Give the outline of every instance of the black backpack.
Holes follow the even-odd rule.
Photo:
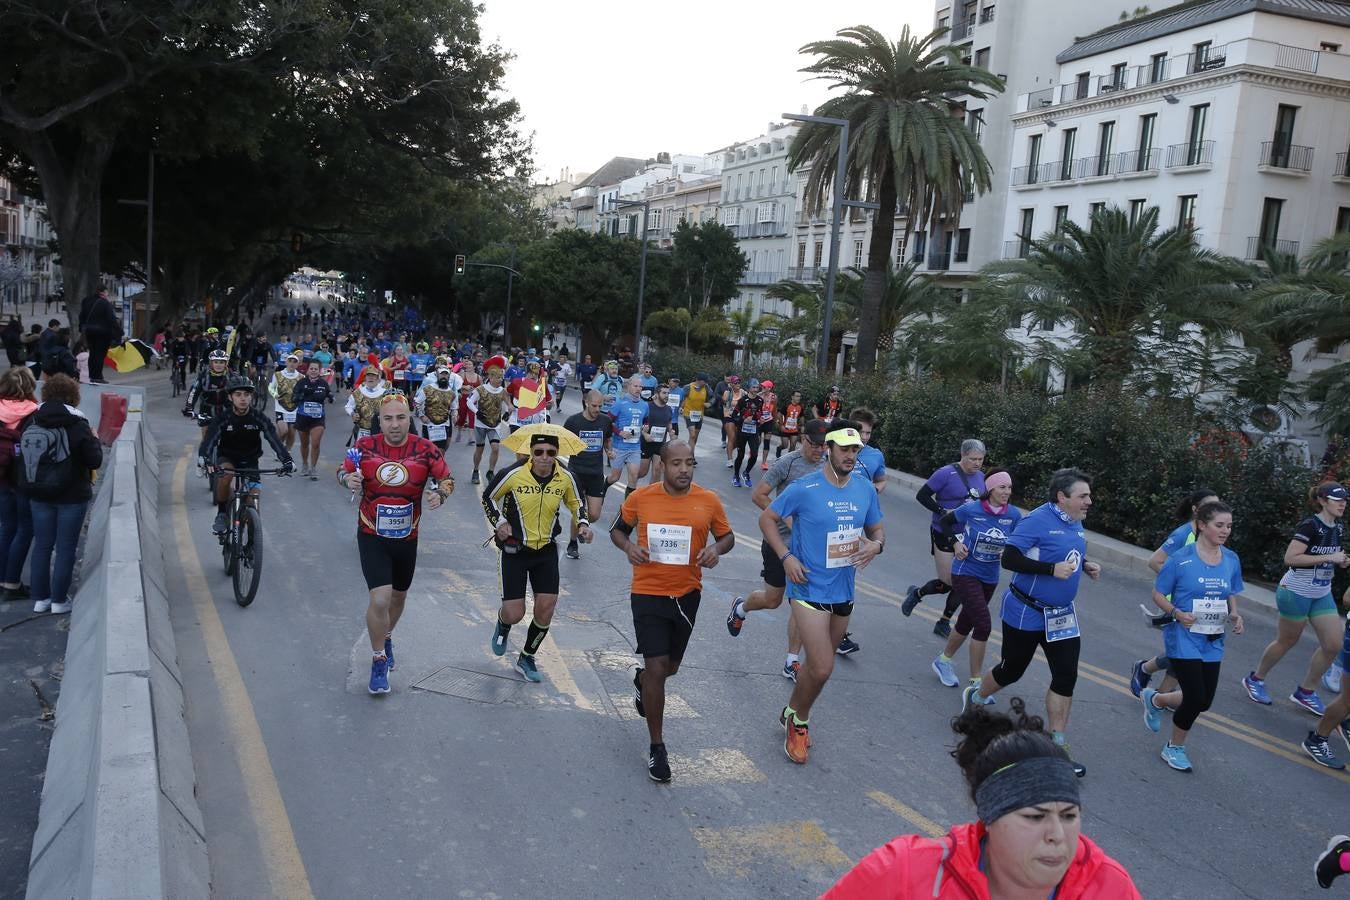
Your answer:
[[[17,447],[21,438],[21,431],[0,422],[0,483],[11,483],[12,464],[17,452]]]
[[[18,461],[16,484],[29,496],[39,501],[54,500],[66,492],[76,476],[75,463],[71,455],[69,435],[65,427],[50,427],[31,422],[22,431],[16,454]]]

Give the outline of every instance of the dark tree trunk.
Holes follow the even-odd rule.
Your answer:
[[[859,373],[867,374],[875,371],[882,304],[887,285],[887,273],[894,233],[894,211],[896,204],[896,187],[893,169],[886,167],[878,187],[878,210],[874,212],[868,255],[868,264],[865,272],[859,318],[856,368]]]

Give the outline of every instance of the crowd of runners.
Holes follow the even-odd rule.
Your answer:
[[[558,551],[575,560],[602,525],[631,568],[630,599],[635,638],[634,707],[649,729],[647,772],[656,783],[673,779],[664,731],[666,681],[678,673],[699,612],[703,575],[737,544],[720,495],[706,486],[722,478],[758,509],[762,587],[732,601],[725,624],[732,639],[743,633],[752,612],[789,605],[782,675],[792,683],[777,714],[788,760],[806,765],[811,749],[810,718],[839,656],[861,651],[849,627],[860,573],[887,546],[880,497],[890,484],[882,452],[871,443],[876,414],[847,404],[836,386],[818,397],[735,373],[656,373],[644,362],[625,378],[618,362],[530,349],[504,354],[436,338],[407,344],[379,330],[364,339],[281,341],[269,348],[281,367],[262,378],[232,346],[208,346],[183,412],[202,421],[201,461],[210,467],[256,467],[266,444],[287,467],[298,435],[301,475],[318,480],[321,443],[332,416],[346,449],[335,479],[357,502],[357,551],[369,594],[370,694],[388,694],[395,661],[394,634],[415,574],[420,516],[439,507],[456,487],[448,457],[453,444],[467,445],[454,457],[481,498],[489,542],[499,554],[500,610],[487,639],[493,655],[505,655],[511,629],[530,618],[514,667],[529,683],[544,680],[536,656],[552,625],[563,578]],[[1090,557],[1084,523],[1092,507],[1092,476],[1073,468],[1060,469],[1043,485],[1015,485],[1009,471],[986,465],[986,447],[973,436],[952,449],[954,461],[932,473],[914,498],[931,513],[929,543],[934,577],[910,586],[901,608],[906,617],[929,596],[944,600],[934,632],[946,642],[930,666],[941,688],[960,688],[955,727],[972,749],[959,759],[983,819],[986,805],[1002,814],[1051,800],[1077,816],[1075,779],[1086,775],[1067,738],[1081,647],[1077,597],[1082,576],[1101,578],[1103,568]],[[1216,697],[1227,635],[1243,635],[1241,561],[1226,544],[1235,526],[1232,508],[1201,487],[1178,502],[1178,525],[1149,562],[1156,575],[1146,622],[1161,633],[1161,649],[1143,628],[1129,682],[1147,731],[1157,734],[1172,715],[1160,758],[1177,772],[1193,772],[1187,736]],[[1350,566],[1340,525],[1349,494],[1341,484],[1323,483],[1310,490],[1310,515],[1292,528],[1277,596],[1280,627],[1255,669],[1240,677],[1243,694],[1259,705],[1273,702],[1266,680],[1310,625],[1319,643],[1288,699],[1318,719],[1300,745],[1318,765],[1344,769],[1333,735],[1350,750],[1350,691],[1342,692],[1341,674],[1350,662],[1350,620],[1343,626],[1331,587],[1335,569]],[[1050,673],[1043,723],[1012,700],[1012,718],[996,709],[998,694],[1021,680],[1039,648]],[[1089,841],[1048,867],[1060,876],[1096,853],[1095,871],[1128,884],[1129,878]],[[863,896],[900,862],[868,858],[837,896]],[[699,442],[719,441],[713,472],[695,479]],[[997,597],[1002,641],[994,665],[986,659]],[[563,417],[561,399],[574,385],[581,395],[581,411]],[[996,783],[1019,804],[995,803],[982,785]],[[265,415],[253,404],[261,389],[272,401]],[[610,491],[622,481],[622,497],[603,513]],[[965,682],[957,673],[963,644],[969,657]],[[1047,841],[1061,841],[1069,827],[1062,821]],[[892,855],[932,849],[888,846]],[[1350,845],[1326,858],[1350,860]],[[998,778],[1016,766],[1027,778]]]

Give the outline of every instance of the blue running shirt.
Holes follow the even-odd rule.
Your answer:
[[[953,512],[957,522],[964,527],[962,539],[970,554],[963,560],[954,560],[952,574],[972,576],[987,584],[997,584],[999,580],[1001,554],[1009,536],[1022,518],[1022,511],[1009,503],[1002,514],[995,514],[986,506],[985,501],[973,500],[965,503]]]
[[[650,406],[648,401],[639,399],[635,400],[626,394],[616,401],[609,410],[609,414],[614,421],[614,431],[611,444],[617,449],[636,449],[640,447],[641,427],[650,417]]]
[[[1163,627],[1166,656],[1214,662],[1222,661],[1224,649],[1223,630],[1214,631],[1227,623],[1227,598],[1244,590],[1240,559],[1234,551],[1222,546],[1219,565],[1209,565],[1198,554],[1197,545],[1191,543],[1170,556],[1155,581],[1155,590],[1171,597],[1175,608],[1183,612],[1196,613],[1201,620],[1189,628],[1174,621]],[[1211,641],[1210,633],[1218,635]]]
[[[801,477],[787,486],[769,507],[781,517],[794,519],[789,548],[806,569],[807,579],[805,585],[787,581],[787,597],[827,604],[851,602],[854,598],[856,569],[847,560],[859,548],[864,528],[880,522],[882,518],[878,494],[868,481],[851,476],[841,488],[832,484],[823,470],[817,470]]]
[[[1076,572],[1066,580],[1059,580],[1050,575],[1013,574],[1011,585],[1050,608],[1072,608],[1083,566],[1086,550],[1085,531],[1080,523],[1072,520],[1051,503],[1045,503],[1022,518],[1006,545],[1015,547],[1028,557],[1053,564],[1070,559],[1077,563]],[[1016,628],[1033,631],[1043,630],[1045,626],[1044,613],[1020,601],[1010,587],[1004,594],[1001,610],[1002,621]]]

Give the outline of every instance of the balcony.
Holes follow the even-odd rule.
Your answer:
[[[1167,151],[1166,166],[1169,170],[1180,169],[1191,171],[1205,170],[1212,167],[1215,141],[1208,141],[1192,142],[1170,145]]]
[[[1079,179],[1106,178],[1115,178],[1118,155],[1114,154],[1109,154],[1077,159],[1075,165],[1074,178]]]
[[[927,268],[931,271],[947,271],[950,267],[952,254],[948,252],[933,252],[928,254],[926,261]]]
[[[1016,167],[1012,170],[1011,187],[1016,188],[1025,188],[1038,187],[1040,183],[1042,166],[1038,164]]]
[[[1162,153],[1157,147],[1141,151],[1139,150],[1123,152],[1118,155],[1116,162],[1116,172],[1121,178],[1154,176],[1158,174]]]
[[[1260,159],[1258,165],[1259,170],[1281,174],[1306,175],[1311,171],[1315,148],[1290,144],[1280,141],[1262,142]]]
[[[973,19],[953,25],[950,36],[950,42],[955,43],[962,41],[971,35],[975,23]]]
[[[593,187],[582,187],[573,191],[570,204],[572,210],[587,209],[594,208],[596,201],[596,189]]]
[[[1075,81],[1060,86],[1059,93],[1059,103],[1073,102],[1078,100],[1087,99],[1090,95],[1090,85],[1085,81]]]
[[[1122,69],[1118,72],[1100,76],[1097,80],[1097,87],[1096,94],[1099,96],[1124,90],[1128,85],[1127,73]]]
[[[790,280],[800,282],[817,282],[822,281],[828,272],[827,267],[819,266],[812,267],[795,267],[789,268],[787,278]]]
[[[747,271],[740,282],[747,285],[769,285],[781,280],[783,273],[776,271]]]
[[[1025,103],[1019,105],[1019,112],[1034,111],[1041,108],[1054,106],[1054,88],[1052,87],[1024,95]]]
[[[1337,155],[1335,168],[1332,174],[1333,180],[1343,183],[1350,180],[1350,153],[1342,152]]]
[[[979,24],[986,24],[995,21],[995,7],[991,6],[982,10],[979,19]]]
[[[1019,239],[1004,242],[1002,259],[1026,259],[1029,255],[1031,244],[1029,240],[1023,239]]]
[[[1250,260],[1264,260],[1267,254],[1271,252],[1279,254],[1297,257],[1300,245],[1299,241],[1285,240],[1267,241],[1258,236],[1249,237],[1245,259]]]

